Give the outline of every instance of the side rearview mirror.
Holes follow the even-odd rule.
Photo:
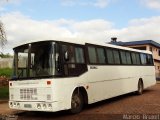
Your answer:
[[[59,54],[57,52],[55,57],[56,61],[59,61]]]
[[[65,61],[69,61],[69,55],[67,51],[66,51],[64,55]]]

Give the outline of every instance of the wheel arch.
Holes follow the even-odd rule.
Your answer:
[[[81,93],[83,97],[84,103],[86,106],[88,103],[88,95],[87,91],[84,86],[78,86],[73,90],[72,94],[72,96],[74,92],[80,92]]]
[[[139,78],[137,86],[137,89],[136,94],[138,95],[142,95],[143,93],[144,88],[143,79],[141,78]]]
[[[139,78],[138,83],[138,85],[141,80],[143,86],[144,88],[144,85],[143,78]]]

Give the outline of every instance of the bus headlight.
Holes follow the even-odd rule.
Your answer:
[[[39,104],[37,104],[37,108],[40,109],[41,109],[41,105]]]
[[[16,102],[13,103],[14,107],[18,106],[17,105]]]
[[[10,107],[13,107],[13,102],[10,102]]]
[[[47,108],[46,104],[43,104],[43,109],[46,109]]]
[[[17,107],[20,107],[20,103],[17,103]]]
[[[48,104],[48,108],[51,109],[52,109],[52,104]]]

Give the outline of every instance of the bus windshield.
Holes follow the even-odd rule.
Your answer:
[[[40,77],[50,76],[54,75],[55,71],[55,43],[53,42],[36,42],[38,43],[34,43],[21,46],[15,48],[14,51],[14,64],[13,66],[14,70],[14,74],[13,79],[25,78],[29,78]]]

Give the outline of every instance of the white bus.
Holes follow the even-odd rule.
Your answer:
[[[83,106],[87,104],[91,104],[102,100],[107,99],[124,94],[132,92],[137,91],[138,94],[142,94],[143,90],[144,89],[155,84],[156,83],[155,76],[155,70],[153,62],[152,53],[148,51],[143,51],[129,48],[102,43],[97,42],[93,43],[80,42],[76,41],[71,42],[61,41],[50,40],[44,41],[33,42],[26,44],[21,45],[14,48],[14,53],[13,76],[9,83],[9,107],[13,109],[25,110],[32,111],[46,111],[53,112],[63,110],[69,110],[73,113],[78,113],[82,110]]]

